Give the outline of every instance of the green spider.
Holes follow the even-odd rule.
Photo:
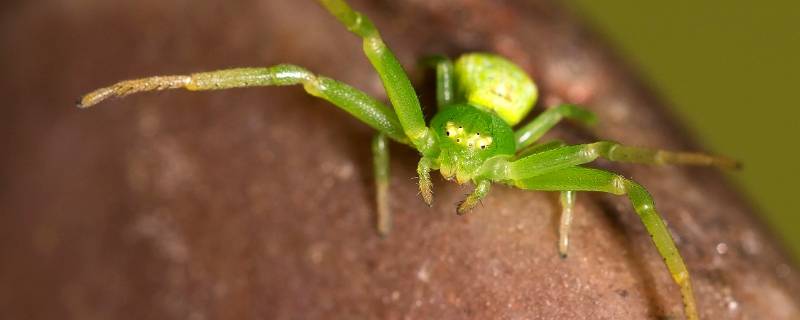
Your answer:
[[[522,189],[561,192],[562,213],[559,231],[559,253],[566,257],[576,191],[595,191],[627,196],[645,226],[674,280],[680,286],[687,319],[698,319],[689,273],[664,222],[655,209],[652,198],[642,186],[615,173],[580,166],[601,157],[613,161],[652,164],[670,164],[711,165],[726,168],[736,167],[737,163],[725,158],[696,153],[672,152],[631,147],[605,141],[569,146],[559,141],[535,144],[540,137],[565,117],[589,124],[596,122],[594,114],[575,105],[565,104],[549,109],[515,131],[511,129],[532,110],[538,94],[535,84],[519,67],[499,56],[483,53],[466,53],[453,62],[441,56],[425,59],[425,64],[436,69],[438,112],[427,127],[417,95],[400,63],[381,38],[379,32],[367,17],[351,9],[344,0],[318,0],[324,7],[352,32],[363,39],[363,50],[380,77],[393,109],[353,87],[332,79],[314,74],[299,66],[281,65],[264,68],[242,68],[173,76],[160,76],[123,81],[87,94],[78,102],[78,107],[87,108],[109,98],[125,96],[136,92],[183,88],[190,90],[215,90],[244,87],[302,85],[309,94],[327,100],[378,131],[372,143],[377,193],[378,232],[385,236],[391,228],[388,188],[388,139],[413,147],[422,154],[417,169],[420,193],[426,204],[431,205],[433,200],[430,172],[438,169],[446,179],[462,184],[472,182],[476,188],[456,207],[459,215],[468,212],[487,194],[493,181]]]

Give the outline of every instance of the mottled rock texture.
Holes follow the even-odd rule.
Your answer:
[[[120,79],[232,67],[296,63],[383,97],[381,85],[360,51],[360,43],[312,1],[128,1],[75,0],[69,1],[10,1],[0,5],[0,97],[0,149],[0,319],[630,319],[683,317],[679,293],[626,199],[600,194],[579,194],[569,258],[561,260],[557,253],[558,196],[497,186],[479,208],[464,218],[455,215],[454,205],[468,189],[435,178],[435,205],[428,209],[418,197],[414,178],[417,155],[403,146],[392,145],[392,189],[395,229],[388,239],[375,235],[369,128],[331,106],[304,94],[300,88],[269,88],[207,93],[172,92],[137,96],[85,111],[71,107],[77,95]],[[432,75],[414,66],[419,57],[432,53],[456,54],[478,50],[502,53],[521,65],[537,79],[543,96],[536,110],[564,101],[585,104],[599,115],[602,125],[590,130],[566,123],[549,136],[579,142],[604,138],[641,146],[698,150],[656,96],[604,44],[557,3],[542,1],[419,0],[399,1],[352,1],[372,18],[409,71],[431,113]],[[648,187],[674,233],[693,278],[703,319],[798,319],[800,288],[797,271],[749,206],[719,172],[711,169],[618,165],[601,162],[597,165],[619,171]]]

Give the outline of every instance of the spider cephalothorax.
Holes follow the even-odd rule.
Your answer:
[[[518,67],[504,58],[495,55],[479,53],[462,54],[455,62],[453,70],[458,90],[448,101],[440,101],[440,110],[430,123],[430,128],[438,138],[438,156],[432,161],[446,179],[455,179],[459,184],[471,181],[481,175],[482,167],[487,160],[497,156],[512,156],[516,150],[513,131],[511,127],[527,114],[535,103],[537,92],[533,81]]]
[[[327,100],[378,131],[373,143],[379,233],[387,234],[391,227],[388,186],[388,138],[414,148],[422,155],[417,167],[421,197],[430,205],[433,199],[430,171],[439,169],[445,178],[461,183],[472,182],[476,188],[456,207],[459,214],[465,214],[488,193],[492,183],[504,183],[524,190],[561,191],[562,210],[559,245],[560,254],[566,257],[569,231],[576,191],[595,191],[627,196],[651,237],[654,244],[682,293],[686,316],[690,319],[698,319],[688,271],[662,219],[656,211],[652,198],[642,186],[620,175],[582,166],[601,157],[613,161],[653,164],[685,164],[735,167],[736,163],[725,158],[696,153],[676,152],[630,147],[606,141],[569,146],[559,141],[537,143],[538,139],[562,119],[569,118],[591,125],[596,119],[593,114],[577,106],[566,104],[550,108],[516,130],[512,130],[531,110],[538,96],[535,84],[521,68],[502,57],[483,53],[464,54],[454,62],[439,56],[427,58],[425,64],[436,69],[438,112],[427,127],[416,93],[405,72],[372,23],[367,17],[351,9],[344,0],[318,0],[321,4],[352,32],[363,39],[365,53],[381,78],[392,108],[350,86],[294,65],[279,65],[263,68],[242,68],[173,76],[161,76],[125,81],[88,93],[78,103],[79,108],[89,107],[111,97],[119,97],[138,92],[182,88],[190,90],[215,90],[240,87],[301,85],[309,94]]]
[[[454,179],[459,183],[465,183],[471,181],[477,175],[485,161],[495,156],[502,155],[510,156],[514,154],[513,133],[509,125],[497,116],[491,113],[483,111],[473,106],[465,104],[454,104],[444,108],[431,121],[431,129],[437,135],[439,154],[435,160],[442,175],[447,179]]]

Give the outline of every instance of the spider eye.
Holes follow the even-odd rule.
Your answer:
[[[481,149],[485,149],[486,146],[485,145],[481,145],[480,147]]]
[[[459,138],[455,140],[457,141],[455,142],[460,143],[461,139]]]
[[[449,130],[446,130],[446,136],[450,136],[450,134],[451,134]]]

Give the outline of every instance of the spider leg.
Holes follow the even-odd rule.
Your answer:
[[[391,213],[389,205],[389,195],[388,191],[389,185],[389,154],[388,143],[386,135],[382,133],[378,133],[373,139],[372,144],[374,175],[376,187],[377,224],[378,233],[382,236],[386,236],[391,230],[392,226]]]
[[[588,125],[594,124],[597,120],[595,115],[589,111],[578,106],[569,104],[563,104],[552,108],[548,109],[516,131],[515,135],[517,150],[523,149],[536,141],[560,121],[564,118],[574,119]]]
[[[534,144],[517,151],[513,158],[514,160],[518,159],[523,158],[530,155],[547,151],[562,147],[566,145],[566,143],[560,140],[555,140],[544,143],[538,144]]]
[[[435,68],[436,72],[436,91],[437,105],[440,110],[446,106],[455,102],[455,94],[456,94],[454,78],[454,69],[452,61],[447,57],[440,55],[433,55],[422,60],[422,64],[425,66]]]
[[[682,295],[687,319],[698,320],[693,292],[688,271],[682,258],[663,220],[655,209],[654,202],[648,192],[640,185],[619,175],[609,172],[595,169],[579,167],[568,167],[531,178],[519,180],[512,180],[514,185],[523,189],[549,191],[594,191],[605,192],[618,195],[627,195],[640,219],[650,235],[653,242],[671,274],[674,281],[680,288]]]
[[[352,32],[363,39],[363,51],[377,72],[381,79],[388,97],[391,102],[404,131],[411,142],[422,154],[429,154],[435,151],[435,138],[433,133],[426,127],[418,97],[406,73],[396,57],[386,45],[372,22],[365,15],[353,10],[344,0],[318,0],[324,7]]]
[[[566,258],[567,256],[569,242],[568,237],[569,230],[572,223],[573,209],[575,203],[576,195],[576,191],[561,191],[560,197],[560,201],[562,208],[559,230],[559,252],[562,258]]]
[[[463,200],[458,204],[457,209],[457,215],[463,215],[469,211],[477,205],[479,201],[487,195],[490,189],[491,185],[491,180],[480,180],[476,181],[474,190]]]
[[[715,166],[723,168],[735,168],[739,165],[731,159],[699,153],[679,152],[625,146],[617,143],[606,141],[595,142],[594,143],[568,146],[534,154],[497,166],[493,170],[494,180],[510,179],[515,180],[530,178],[553,171],[590,162],[602,157],[611,161],[662,165],[663,164],[675,164],[709,166]]]
[[[90,107],[110,98],[121,97],[140,92],[182,88],[193,91],[200,90],[218,90],[234,88],[272,86],[302,85],[309,94],[326,100],[354,116],[368,125],[401,143],[409,143],[407,138],[397,117],[391,109],[363,92],[339,81],[314,74],[301,67],[293,65],[277,65],[264,68],[244,68],[230,69],[184,75],[160,76],[122,81],[107,87],[98,89],[84,96],[78,103],[78,107],[85,108]]]
[[[422,157],[418,164],[417,171],[419,178],[419,186],[420,194],[427,205],[431,206],[433,201],[432,184],[430,176],[430,172],[433,168],[433,161],[426,157]]]

